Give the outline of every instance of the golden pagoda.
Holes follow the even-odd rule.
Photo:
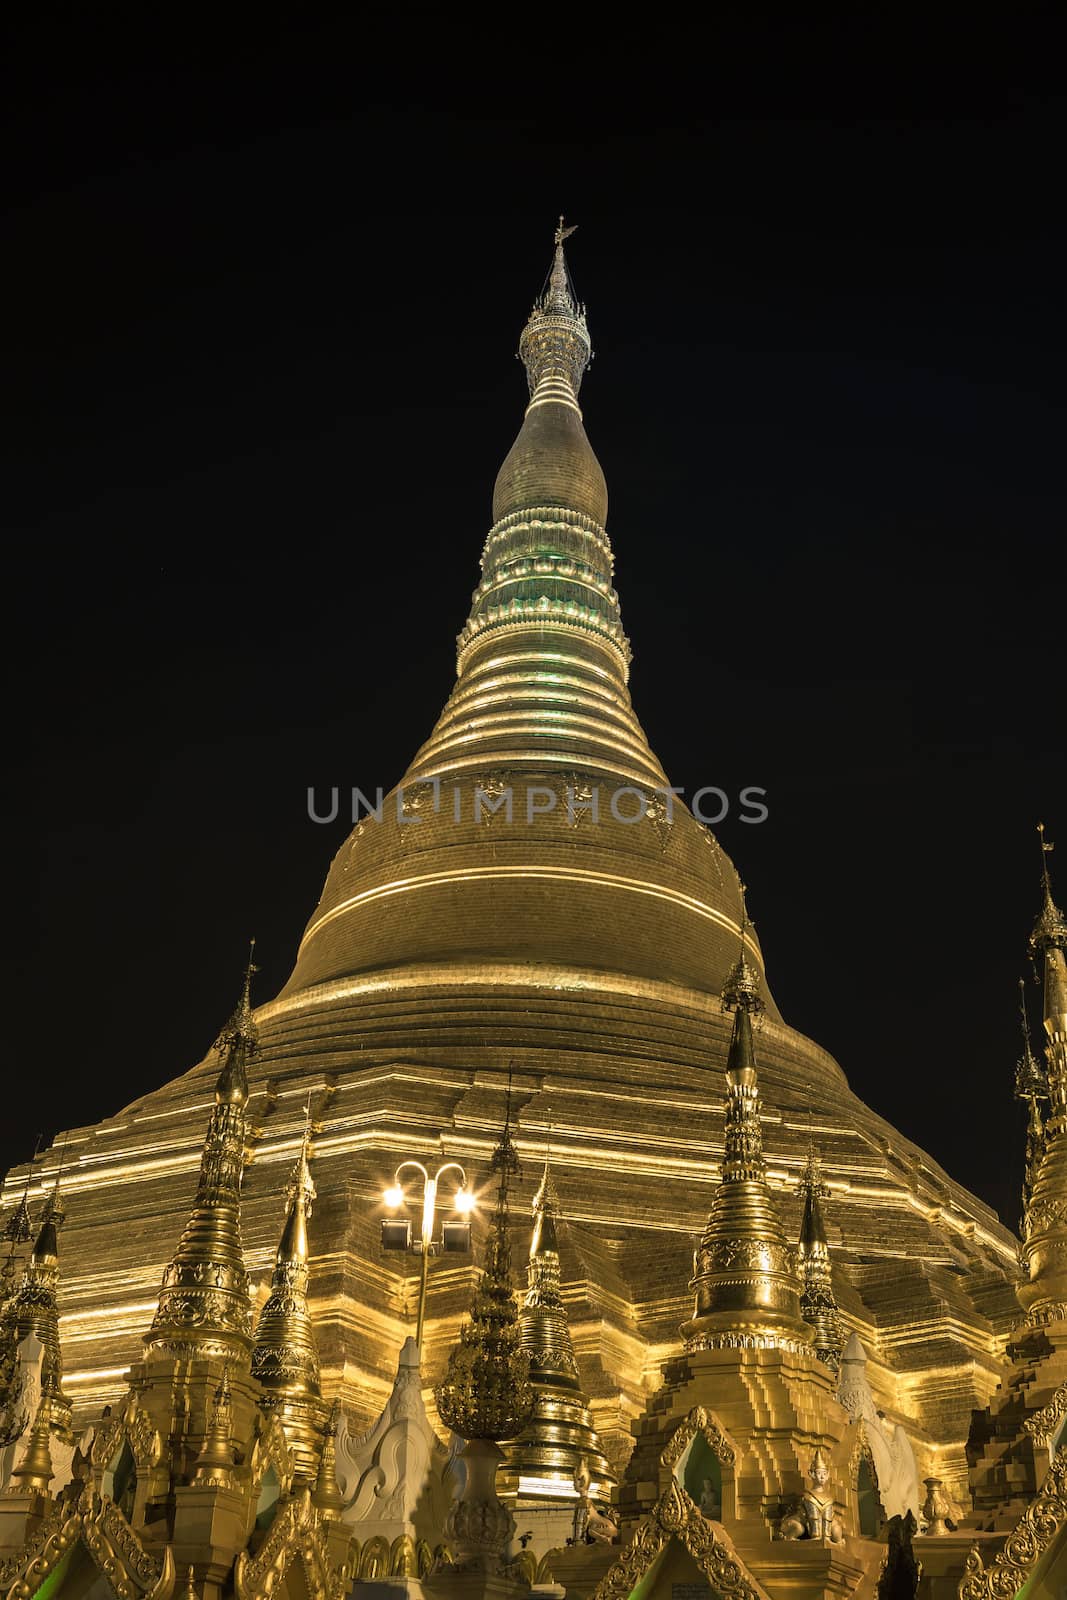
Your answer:
[[[617,1479],[604,1455],[590,1416],[588,1397],[581,1390],[580,1378],[560,1285],[560,1205],[548,1157],[532,1205],[534,1222],[530,1243],[526,1292],[519,1311],[520,1343],[529,1360],[529,1377],[534,1393],[534,1411],[524,1431],[505,1445],[506,1479],[528,1519],[534,1506],[559,1504],[559,1498],[573,1499],[575,1474],[584,1465],[589,1475],[589,1498],[607,1500]]]
[[[778,1012],[734,863],[670,784],[635,715],[607,515],[607,491],[579,403],[592,347],[588,320],[568,269],[561,221],[546,281],[518,340],[529,392],[515,441],[497,476],[479,580],[458,638],[456,682],[436,724],[397,786],[367,809],[335,856],[282,992],[252,1011],[248,975],[235,1017],[203,1061],[93,1126],[69,1130],[63,1294],[58,1309],[65,1389],[78,1427],[122,1399],[131,1367],[136,1401],[177,1461],[184,1495],[241,1493],[187,1481],[221,1424],[261,1461],[272,1439],[278,1482],[308,1481],[316,1404],[339,1399],[353,1431],[377,1418],[391,1390],[414,1299],[408,1258],[378,1248],[379,1191],[402,1155],[488,1168],[504,1113],[507,1063],[512,1064],[511,1140],[531,1160],[553,1127],[552,1203],[568,1220],[558,1279],[580,1396],[609,1473],[621,1478],[634,1450],[632,1426],[669,1387],[660,1368],[678,1356],[684,1319],[691,1363],[747,1369],[753,1352],[813,1397],[808,1421],[780,1427],[775,1468],[745,1479],[750,1528],[768,1529],[775,1482],[801,1483],[816,1447],[830,1453],[852,1435],[833,1398],[834,1375],[811,1296],[831,1286],[841,1335],[860,1339],[874,1413],[908,1434],[921,1473],[966,1499],[970,1416],[991,1404],[1017,1312],[1017,1242],[993,1212],[851,1090],[843,1067]],[[1061,927],[1045,908],[1034,946],[1046,966],[1049,1112],[1034,1150],[1027,1207],[1025,1315],[1045,1329],[1067,1296],[1061,1233],[1066,1087]],[[470,1270],[444,1261],[430,1269],[421,1373],[427,1393],[440,1384],[470,1296]],[[302,1283],[299,1396],[269,1383],[275,1310],[252,1331],[253,1293]],[[279,1249],[279,1204],[310,1098],[316,1134],[316,1222],[311,1256],[292,1199]],[[38,1162],[7,1175],[4,1206],[45,1198]],[[834,1204],[823,1216],[806,1175],[812,1140]],[[543,1310],[552,1311],[556,1266],[546,1245],[535,1263]],[[215,1406],[225,1367],[229,1421]],[[304,1448],[291,1423],[307,1403]]]
[[[322,1400],[318,1356],[308,1303],[309,1253],[307,1226],[316,1193],[309,1166],[310,1116],[308,1112],[296,1167],[287,1188],[287,1210],[268,1295],[258,1318],[251,1367],[252,1376],[266,1391],[264,1406],[277,1412],[294,1456],[299,1477],[313,1481],[319,1463],[326,1410]]]

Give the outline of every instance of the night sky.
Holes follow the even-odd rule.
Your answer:
[[[283,31],[260,15],[229,37],[106,8],[60,22],[53,11],[9,29],[5,45],[5,615],[7,751],[4,1168],[65,1127],[95,1122],[199,1060],[235,1000],[248,935],[257,935],[261,1001],[277,992],[346,827],[308,821],[307,786],[392,786],[431,727],[454,681],[454,643],[475,584],[495,473],[520,424],[526,392],[516,341],[548,266],[557,213],[580,225],[568,251],[597,352],[581,393],[588,433],[604,467],[636,710],[674,784],[766,787],[769,821],[716,829],[743,874],[782,1014],[837,1055],[857,1092],[1015,1224],[1025,1124],[1011,1091],[1018,1041],[1016,985],[1039,900],[1038,819],[1062,842],[1051,862],[1061,904],[1067,899],[1063,670],[1064,232],[1062,54],[1051,7],[924,22],[759,25],[726,17],[691,36],[670,21],[584,36],[565,10],[511,13],[508,34],[486,35],[456,12]]]

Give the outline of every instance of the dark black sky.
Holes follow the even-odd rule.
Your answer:
[[[307,785],[392,785],[431,726],[453,680],[453,644],[475,582],[494,475],[521,419],[525,385],[512,352],[546,269],[557,212],[580,222],[570,258],[598,351],[582,392],[588,430],[606,471],[636,708],[674,783],[766,786],[770,821],[717,830],[745,876],[782,1012],[838,1055],[858,1091],[1015,1223],[1024,1126],[1010,1089],[1017,1047],[1015,988],[1037,902],[1037,819],[1061,838],[1060,900],[1067,898],[1063,674],[1064,263],[1062,46],[1051,7],[929,20],[758,25],[740,11],[688,34],[673,15],[584,36],[557,8],[490,36],[452,10],[381,25],[250,21],[229,36],[106,8],[63,22],[51,11],[8,32],[5,53],[5,540],[8,754],[4,1164],[30,1154],[36,1133],[98,1120],[197,1060],[231,1005],[249,932],[259,936],[261,998],[280,987],[343,830],[307,821]]]

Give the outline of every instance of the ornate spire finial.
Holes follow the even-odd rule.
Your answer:
[[[163,1277],[158,1308],[146,1341],[146,1353],[156,1346],[163,1350],[177,1338],[188,1344],[227,1344],[231,1357],[246,1367],[250,1352],[251,1310],[240,1229],[240,1197],[245,1159],[247,1086],[246,1060],[258,1041],[250,1004],[250,981],[255,968],[249,956],[239,1005],[214,1045],[224,1056],[202,1154],[195,1204],[174,1256]]]
[[[509,1066],[504,1126],[489,1165],[499,1175],[498,1194],[485,1251],[483,1274],[473,1296],[469,1318],[460,1331],[460,1342],[451,1352],[446,1377],[434,1392],[439,1413],[445,1424],[466,1440],[496,1441],[516,1437],[527,1423],[533,1408],[534,1394],[529,1381],[529,1358],[521,1348],[511,1276],[511,1254],[508,1236],[508,1186],[511,1177],[519,1171],[518,1157],[511,1136],[512,1071]]]
[[[812,1343],[819,1358],[834,1372],[838,1370],[843,1342],[839,1313],[833,1289],[829,1246],[820,1202],[829,1197],[830,1191],[823,1175],[821,1163],[811,1130],[811,1112],[809,1103],[809,1144],[806,1162],[799,1186],[804,1203],[797,1251],[802,1284],[800,1303],[801,1315],[812,1331]]]
[[[28,1172],[22,1196],[6,1221],[0,1237],[12,1243],[12,1251],[16,1245],[28,1242],[32,1233],[32,1227],[28,1204],[30,1177]]]
[[[51,1397],[46,1393],[42,1393],[22,1459],[11,1474],[16,1493],[30,1495],[37,1493],[46,1494],[55,1472],[50,1450],[50,1429],[52,1410]]]
[[[1067,952],[1067,919],[1053,900],[1048,858],[1055,848],[1054,843],[1045,839],[1045,828],[1043,823],[1037,824],[1041,855],[1043,904],[1030,939],[1030,948],[1033,953],[1046,953],[1054,949]]]
[[[1015,1081],[1015,1097],[1032,1102],[1038,1098],[1048,1099],[1048,1084],[1046,1075],[1033,1052],[1025,994],[1025,979],[1019,978],[1019,1004],[1023,1049],[1016,1066]]]
[[[310,1276],[307,1225],[316,1195],[309,1162],[311,1129],[309,1096],[298,1158],[286,1189],[287,1210],[271,1280],[270,1292],[259,1317],[252,1359],[252,1375],[264,1386],[263,1409],[277,1411],[293,1453],[298,1477],[313,1482],[320,1450],[322,1407],[318,1356],[307,1296]]]
[[[746,951],[747,934],[752,925],[749,919],[745,899],[745,885],[740,883],[742,907],[742,918],[739,930],[739,953],[737,961],[729,973],[721,991],[721,1003],[725,1011],[742,1010],[758,1016],[765,1010],[765,1004],[760,993],[760,976],[747,960]]]
[[[235,1457],[233,1438],[229,1364],[227,1361],[219,1384],[215,1391],[210,1423],[199,1455],[195,1464],[192,1480],[193,1484],[226,1487],[232,1486]]]
[[[258,969],[252,960],[256,942],[254,938],[250,941],[250,951],[244,975],[241,995],[237,1005],[215,1042],[215,1048],[223,1058],[216,1089],[216,1099],[221,1103],[225,1102],[244,1105],[248,1097],[247,1062],[258,1048],[258,1031],[253,1017],[250,996],[252,976]]]
[[[527,1271],[527,1291],[519,1312],[519,1341],[530,1362],[529,1375],[534,1394],[534,1408],[526,1427],[505,1449],[509,1482],[531,1477],[554,1482],[565,1492],[581,1459],[586,1459],[599,1492],[606,1493],[615,1480],[595,1430],[586,1396],[582,1391],[561,1286],[561,1274],[557,1225],[560,1220],[560,1203],[551,1172],[551,1123],[542,1178],[532,1202],[533,1222]]]
[[[759,1091],[752,1030],[753,992],[739,986],[733,998],[734,1018],[726,1072],[725,1142],[721,1181],[694,1260],[694,1275],[689,1285],[696,1295],[694,1316],[680,1330],[689,1349],[712,1348],[757,1336],[769,1345],[810,1346],[810,1333],[800,1311],[800,1286],[777,1208],[767,1183],[762,1144]]]
[[[344,1498],[336,1476],[336,1438],[341,1417],[341,1404],[339,1398],[335,1398],[321,1430],[321,1453],[311,1501],[327,1518],[336,1516],[344,1506]]]
[[[1022,1256],[1027,1276],[1018,1288],[1018,1297],[1028,1313],[1038,1312],[1042,1306],[1058,1306],[1067,1301],[1067,1220],[1062,1201],[1067,1189],[1067,922],[1053,900],[1047,860],[1053,845],[1045,839],[1044,824],[1037,825],[1042,857],[1042,908],[1030,940],[1031,954],[1043,958],[1043,1023],[1046,1036],[1045,1052],[1048,1111],[1043,1127],[1037,1114],[1036,1093],[1031,1097],[1031,1123],[1028,1133]]]
[[[30,1255],[25,1265],[22,1281],[11,1301],[7,1314],[16,1346],[32,1332],[43,1345],[41,1376],[42,1394],[48,1397],[52,1406],[50,1415],[61,1416],[69,1422],[71,1406],[62,1389],[62,1352],[60,1343],[58,1302],[59,1270],[58,1229],[66,1217],[59,1198],[58,1173],[55,1188],[46,1199]]]

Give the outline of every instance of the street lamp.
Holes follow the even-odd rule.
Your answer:
[[[383,1201],[390,1210],[397,1211],[406,1204],[407,1195],[400,1176],[408,1168],[417,1172],[422,1178],[422,1222],[420,1239],[412,1241],[411,1220],[407,1216],[382,1218],[381,1241],[383,1249],[417,1251],[421,1256],[421,1265],[416,1342],[421,1353],[424,1326],[429,1255],[436,1252],[469,1252],[471,1245],[471,1225],[469,1218],[476,1205],[474,1194],[468,1189],[465,1171],[458,1162],[444,1163],[432,1176],[418,1160],[406,1160],[397,1167],[392,1186],[383,1193]],[[460,1186],[453,1195],[453,1206],[459,1217],[443,1219],[440,1240],[434,1240],[435,1217],[439,1183],[443,1175],[451,1171],[459,1173]]]

